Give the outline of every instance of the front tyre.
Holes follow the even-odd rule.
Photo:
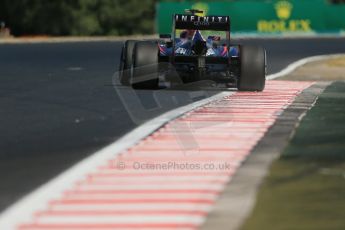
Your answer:
[[[264,48],[257,46],[250,46],[244,45],[240,47],[240,75],[238,80],[237,85],[238,90],[243,91],[263,91],[265,86],[266,74],[266,53]]]

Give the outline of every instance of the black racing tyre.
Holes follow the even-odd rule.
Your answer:
[[[158,68],[159,61],[158,60],[159,50],[157,42],[151,41],[139,41],[141,42],[136,42],[134,47],[133,54],[133,69],[131,81],[131,84],[134,89],[157,89],[159,81],[158,75],[159,66]]]
[[[127,40],[124,44],[122,48],[120,63],[119,70],[119,75],[120,81],[122,85],[129,86],[130,84],[131,71],[132,63],[133,52],[134,46],[137,41],[133,40]]]
[[[243,91],[263,91],[265,86],[266,74],[266,53],[264,48],[257,46],[250,46],[244,45],[240,47],[240,75],[238,80],[237,85],[238,90]]]

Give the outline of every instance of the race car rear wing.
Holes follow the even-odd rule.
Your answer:
[[[175,29],[182,29],[201,30],[205,30],[226,31],[230,31],[230,17],[228,16],[206,16],[202,17],[202,16],[193,15],[175,14],[173,20]]]

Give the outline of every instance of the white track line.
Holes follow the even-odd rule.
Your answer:
[[[93,169],[105,162],[107,160],[112,159],[115,155],[132,146],[145,137],[149,135],[166,123],[180,116],[189,111],[213,101],[218,100],[229,94],[229,92],[223,92],[213,96],[190,104],[173,110],[157,117],[143,124],[127,134],[115,142],[89,156],[45,184],[41,186],[15,203],[0,214],[0,226],[1,230],[10,230],[15,229],[16,224],[30,221],[34,212],[44,209],[49,201],[59,198],[63,192],[73,186],[75,182],[82,178],[85,174],[90,173],[90,169]],[[290,73],[298,67],[309,62],[330,58],[344,56],[340,54],[334,55],[325,55],[306,58],[293,63],[278,73],[267,76],[268,80],[278,78],[286,74]]]

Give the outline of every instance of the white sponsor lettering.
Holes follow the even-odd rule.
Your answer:
[[[176,54],[180,54],[185,55],[187,51],[185,48],[178,47],[180,48],[177,48],[175,52]]]
[[[194,15],[176,15],[175,17],[176,21],[190,22],[194,22],[195,25],[210,25],[206,23],[227,23],[229,20],[227,16],[226,17],[220,16],[214,16],[210,17],[210,16],[201,17]],[[201,24],[196,24],[199,23]],[[198,23],[195,23],[196,22]]]
[[[209,24],[209,23],[204,21],[200,21],[198,22],[194,22],[194,25],[197,26],[208,26]]]
[[[210,56],[215,55],[215,53],[213,49],[211,48],[207,50],[206,56]]]

